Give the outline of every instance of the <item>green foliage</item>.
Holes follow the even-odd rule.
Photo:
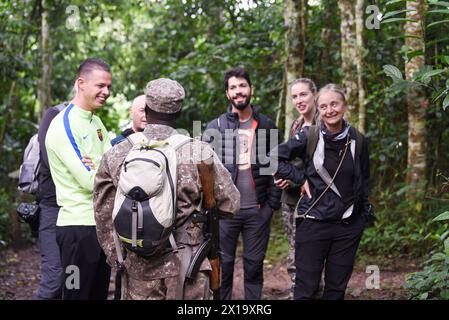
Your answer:
[[[405,219],[398,216],[398,220],[393,222],[388,222],[384,220],[380,223],[376,224],[374,228],[366,229],[363,236],[360,246],[361,253],[369,255],[380,256],[385,255],[386,258],[393,259],[398,257],[407,258],[421,258],[426,255],[436,242],[446,231],[447,226],[436,228],[428,223],[417,223],[411,218]]]
[[[11,233],[12,229],[8,211],[7,211],[9,207],[8,203],[9,201],[7,192],[4,188],[0,188],[0,248],[8,243],[11,239]]]
[[[393,80],[392,85],[384,84],[387,90],[378,90],[390,96],[396,97],[396,101],[401,101],[404,105],[408,89],[417,89],[424,90],[431,99],[422,103],[423,108],[427,108],[427,136],[431,137],[427,142],[427,178],[431,186],[436,188],[437,174],[439,170],[445,172],[449,169],[447,161],[443,160],[443,143],[448,136],[445,129],[449,124],[448,117],[444,115],[449,104],[449,83],[448,79],[449,69],[449,63],[447,53],[449,41],[446,36],[449,31],[449,24],[442,24],[440,28],[427,28],[425,35],[426,52],[418,51],[411,51],[405,46],[401,46],[402,59],[383,66],[384,74]],[[425,57],[425,67],[414,74],[412,80],[404,80],[401,70],[404,70],[404,63],[418,57]],[[435,10],[444,6],[444,2],[428,1],[430,11],[427,11],[426,21],[427,25],[447,19],[447,12],[435,12]],[[396,15],[404,15],[405,2],[400,1],[387,2],[387,9]],[[406,123],[407,116],[405,112],[402,116],[402,121],[394,123]],[[406,147],[407,136],[403,136],[404,140],[400,139],[400,143]],[[392,27],[401,27],[401,23],[387,25]],[[401,164],[402,172],[400,176],[404,176],[405,170]],[[396,180],[396,176],[393,176],[393,184]],[[391,132],[398,131],[391,127]]]
[[[129,123],[126,109],[134,97],[142,93],[148,81],[158,77],[170,77],[179,81],[187,90],[183,116],[177,125],[190,131],[194,119],[206,123],[224,111],[227,103],[222,80],[225,69],[239,65],[245,66],[250,72],[255,90],[253,102],[274,119],[282,83],[285,58],[284,42],[285,28],[283,17],[284,0],[253,1],[256,5],[244,7],[249,2],[242,0],[197,0],[129,1],[114,1],[48,0],[53,70],[52,75],[52,104],[69,99],[77,66],[87,57],[101,57],[111,64],[113,76],[112,95],[99,115],[113,136]],[[404,91],[410,86],[420,86],[432,92],[432,107],[428,109],[428,178],[432,189],[423,190],[426,196],[444,197],[436,188],[442,183],[437,171],[449,172],[446,147],[449,142],[449,117],[445,114],[449,102],[448,57],[449,23],[431,24],[448,19],[447,4],[431,1],[426,23],[426,52],[411,52],[404,46],[403,23],[390,19],[405,19],[405,0],[395,1],[378,1],[377,5],[387,7],[380,30],[364,29],[364,60],[363,78],[366,82],[367,136],[370,148],[372,201],[379,218],[374,228],[366,230],[361,246],[361,254],[423,257],[439,240],[446,226],[428,222],[434,213],[449,210],[446,202],[437,200],[410,204],[405,198],[407,187],[403,184],[407,165],[407,111]],[[10,241],[11,233],[8,212],[11,208],[8,196],[15,194],[16,182],[6,177],[8,173],[18,168],[25,147],[32,134],[36,132],[38,123],[37,86],[40,74],[39,32],[41,10],[39,1],[10,1],[0,3],[0,185],[4,186],[0,192],[0,241]],[[319,5],[308,4],[304,76],[314,79],[319,87],[329,82],[342,83],[340,19],[336,0],[322,0]],[[285,258],[288,246],[281,222],[274,220],[267,257],[277,260]],[[424,55],[427,67],[416,74],[413,81],[404,81],[402,73],[405,61]],[[66,26],[71,15],[66,10],[71,4],[79,9],[79,27],[76,31]],[[390,76],[397,90],[388,90]],[[387,75],[381,70],[384,63]]]
[[[286,261],[288,254],[289,247],[287,234],[286,234],[280,211],[273,214],[273,217],[271,225],[271,229],[270,238],[266,255],[266,259],[271,263],[276,263]]]
[[[393,80],[393,83],[388,90],[400,91],[404,92],[412,88],[424,87],[430,91],[432,96],[432,103],[436,103],[445,110],[449,105],[449,85],[447,78],[449,71],[449,56],[439,54],[435,54],[431,59],[432,65],[427,65],[421,70],[415,73],[412,80],[404,80],[401,71],[393,65],[383,65],[384,73]],[[431,10],[427,11],[428,16],[428,20],[433,22],[427,24],[427,29],[443,24],[445,29],[447,29],[447,18],[449,10]],[[407,62],[416,57],[421,56],[426,57],[424,52],[420,51],[410,51],[405,45],[403,48],[405,61]],[[442,39],[441,30],[437,31],[427,32],[426,39],[438,38]],[[411,10],[396,10],[385,13],[384,18],[397,15]],[[392,19],[382,20],[382,23],[387,22],[402,22],[408,19],[398,18],[390,18]],[[430,1],[429,6],[446,6],[446,2],[440,2]],[[447,46],[443,45],[440,52],[447,52]],[[438,50],[437,42],[433,41],[432,43],[436,50]],[[396,3],[392,1],[390,4]]]
[[[438,216],[431,221],[434,221],[449,220],[449,211],[447,211],[443,213]]]
[[[432,299],[438,299],[449,300],[449,241],[447,227],[447,223],[445,223],[446,231],[440,238],[440,247],[443,241],[444,251],[440,252],[441,249],[434,253],[426,263],[426,265],[423,271],[413,273],[408,276],[406,284],[406,287],[409,291],[411,299],[417,299],[421,300]],[[432,220],[435,221],[449,220],[449,214],[447,211]]]
[[[383,67],[385,74],[393,79],[393,82],[395,82],[403,80],[403,76],[401,71],[396,67],[392,65],[384,65]]]
[[[425,68],[419,71],[414,74],[413,80],[404,80],[401,71],[396,67],[392,65],[384,65],[383,68],[385,74],[393,80],[393,84],[390,88],[390,90],[404,91],[411,88],[424,87],[431,89],[433,93],[432,98],[432,104],[442,99],[442,108],[445,110],[449,105],[449,84],[447,82],[441,86],[439,82],[443,83],[447,79],[444,75],[449,72],[449,68],[439,69],[435,69],[431,66],[425,66]],[[423,55],[423,52],[414,52],[418,55]],[[444,61],[446,64],[446,59]]]
[[[449,232],[447,231],[448,223],[438,224],[434,221],[447,218],[449,207],[449,195],[445,192],[449,180],[439,172],[436,178],[436,182],[441,188],[431,188],[425,189],[423,185],[413,189],[422,190],[420,194],[416,194],[416,199],[424,199],[419,201],[411,202],[407,197],[408,190],[413,186],[402,183],[395,183],[388,187],[375,187],[372,192],[375,197],[373,203],[377,217],[374,228],[365,230],[360,247],[361,254],[371,256],[383,256],[393,260],[398,257],[423,259],[432,249],[436,248]],[[436,218],[435,212],[445,212]]]
[[[280,0],[263,2],[247,7],[243,1],[213,0],[185,0],[182,4],[177,0],[151,1],[92,1],[88,3],[78,0],[46,1],[49,15],[52,61],[51,91],[53,105],[71,98],[70,94],[78,65],[87,57],[100,57],[111,65],[113,78],[112,93],[106,106],[98,112],[112,136],[119,133],[129,122],[127,108],[135,96],[142,94],[148,81],[160,77],[170,77],[180,82],[187,89],[183,117],[179,119],[178,126],[191,131],[193,120],[200,120],[204,127],[212,118],[225,111],[227,103],[222,82],[224,72],[231,67],[242,65],[249,70],[255,90],[253,103],[261,108],[264,113],[274,118],[282,79],[284,26],[282,14],[283,4]],[[39,47],[41,15],[40,1],[13,2],[0,3],[0,150],[0,185],[5,186],[5,194],[15,194],[16,180],[8,179],[8,173],[19,168],[25,146],[31,136],[37,131],[38,115],[37,91],[41,64]],[[10,208],[8,202],[0,203],[0,212],[7,212]],[[79,21],[78,28],[72,28],[70,22]],[[69,6],[78,10],[67,10]]]

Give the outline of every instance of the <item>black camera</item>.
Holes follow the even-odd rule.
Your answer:
[[[27,223],[31,223],[37,221],[39,218],[39,213],[40,209],[37,203],[21,203],[17,209],[17,211],[16,209],[18,215],[23,221]]]
[[[20,219],[25,222],[29,224],[31,229],[32,233],[33,236],[37,236],[39,227],[39,217],[40,209],[38,204],[36,203],[20,203],[19,207],[16,210],[17,213]]]

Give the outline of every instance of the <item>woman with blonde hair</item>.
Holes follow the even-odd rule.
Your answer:
[[[291,98],[292,102],[299,114],[298,118],[293,122],[289,132],[289,138],[292,138],[299,129],[305,128],[318,123],[317,119],[318,115],[315,100],[315,96],[317,92],[317,88],[314,82],[308,78],[299,78],[290,83],[291,93]],[[281,200],[282,204],[282,218],[284,225],[284,229],[287,235],[288,239],[289,248],[287,260],[287,270],[292,282],[292,290],[291,297],[293,297],[293,292],[295,280],[295,225],[294,210],[301,194],[305,189],[301,190],[301,186],[290,181],[276,180],[277,186],[283,189]],[[291,161],[291,163],[297,166],[302,166],[302,160],[298,158]]]
[[[277,179],[290,180],[301,185],[307,180],[309,187],[309,193],[302,197],[297,206],[295,253],[296,274],[294,299],[312,299],[319,286],[322,272],[324,268],[324,288],[323,299],[343,299],[348,282],[352,273],[357,249],[370,211],[368,182],[369,178],[369,158],[367,141],[357,130],[345,121],[343,117],[347,109],[347,105],[344,93],[336,84],[328,84],[318,91],[316,99],[320,122],[317,132],[318,140],[313,156],[307,157],[307,141],[313,130],[298,130],[293,138],[278,146],[278,152],[271,152],[273,159],[278,161]],[[298,168],[289,162],[297,156],[304,161],[304,166]]]

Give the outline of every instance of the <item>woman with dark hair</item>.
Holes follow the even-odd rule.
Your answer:
[[[275,175],[277,179],[289,180],[301,185],[307,180],[310,191],[297,202],[295,252],[296,276],[294,299],[312,299],[319,286],[322,272],[324,267],[324,288],[323,299],[343,299],[348,282],[352,273],[356,253],[370,208],[368,197],[369,163],[368,147],[366,139],[343,119],[347,108],[346,100],[342,90],[334,84],[328,84],[319,91],[316,99],[320,120],[317,143],[313,156],[307,156],[307,141],[313,130],[296,130],[294,137],[279,146],[277,152],[272,152],[273,160],[278,160],[278,169]],[[303,167],[294,166],[289,162],[297,157],[301,158],[304,163]]]

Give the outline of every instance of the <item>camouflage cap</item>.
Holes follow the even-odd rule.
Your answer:
[[[170,114],[178,112],[182,109],[183,103],[185,96],[185,92],[183,87],[176,81],[170,79],[164,78],[153,80],[148,83],[145,90],[146,101],[146,105],[155,112]]]

